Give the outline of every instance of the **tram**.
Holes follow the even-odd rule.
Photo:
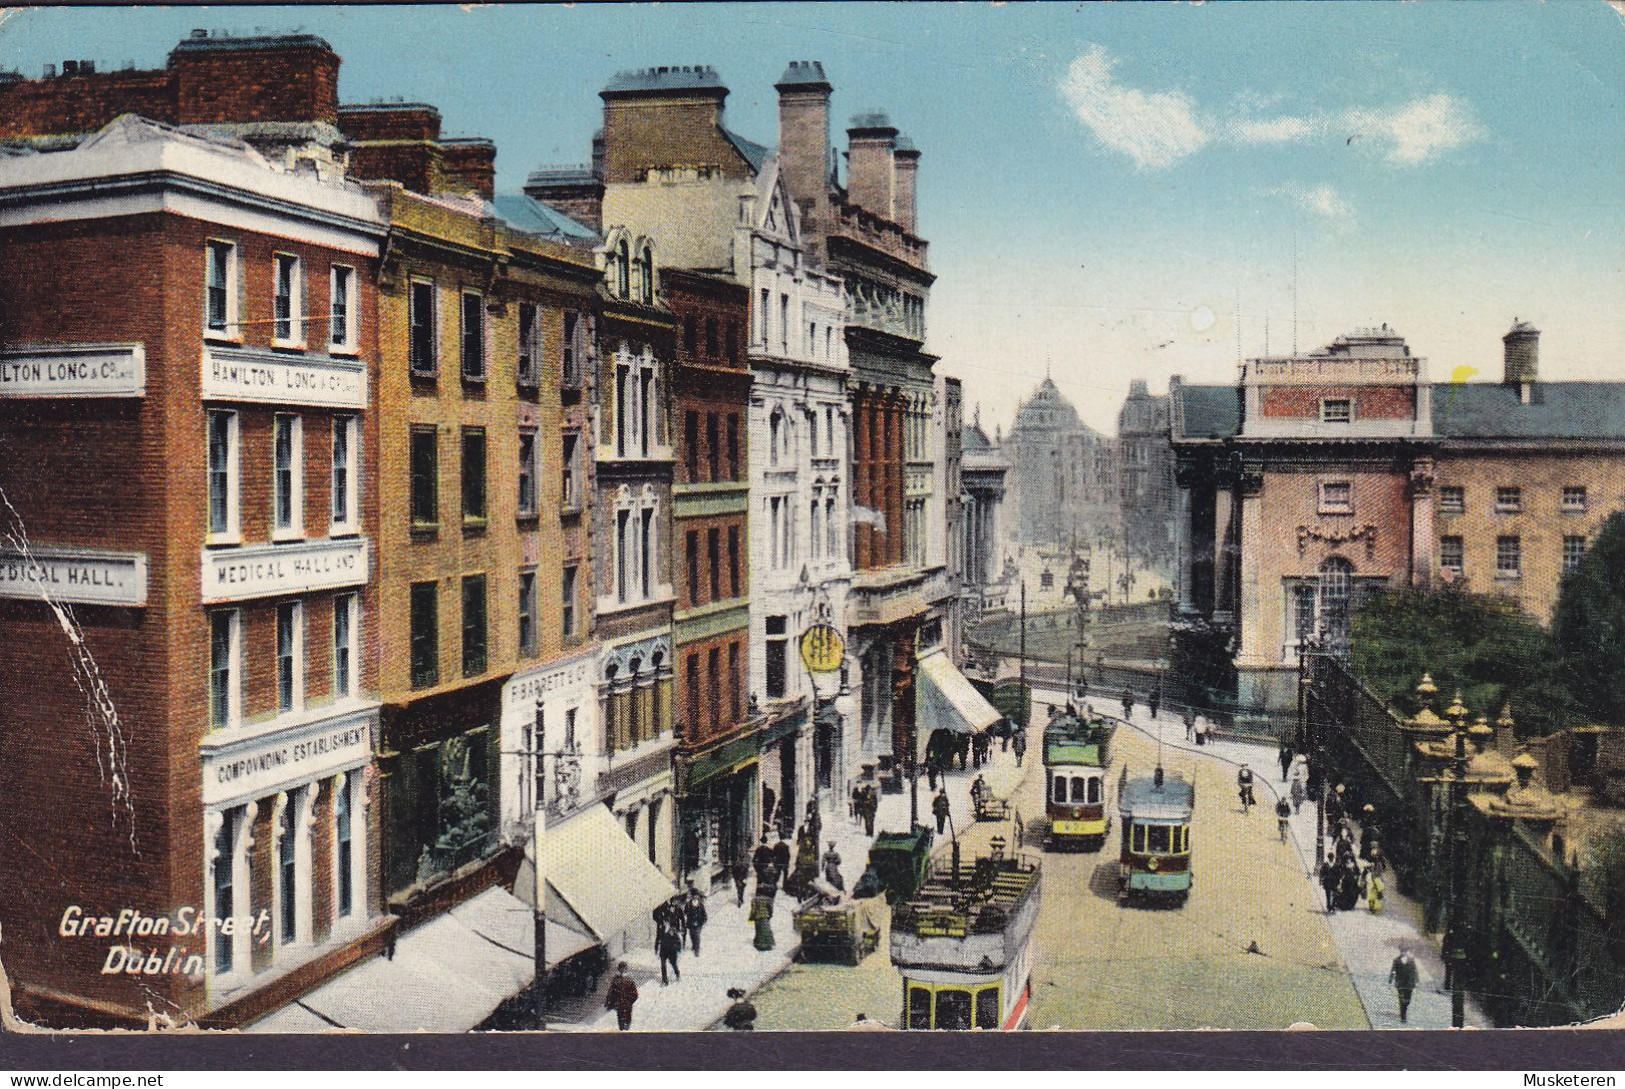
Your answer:
[[[1026,1027],[1030,1005],[1034,931],[1040,903],[1039,860],[1016,854],[1006,857],[997,849],[955,874],[951,865],[936,869],[914,897],[892,906],[889,957],[903,978],[902,1028],[919,1030],[1014,1030]]]
[[[1118,804],[1121,821],[1121,843],[1119,877],[1119,902],[1126,903],[1132,898],[1169,901],[1178,906],[1187,900],[1192,882],[1190,831],[1194,805],[1194,784],[1177,773],[1166,773],[1159,763],[1151,776],[1130,777],[1128,766],[1123,767],[1118,787]]]
[[[1069,704],[1064,712],[1052,709],[1052,715],[1045,729],[1043,755],[1045,776],[1047,831],[1044,846],[1052,851],[1079,847],[1091,851],[1101,849],[1110,833],[1111,821],[1108,804],[1106,769],[1110,761],[1110,745],[1117,723],[1103,717],[1090,718]]]

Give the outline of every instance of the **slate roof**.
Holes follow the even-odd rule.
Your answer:
[[[1235,385],[1215,386],[1192,386],[1180,385],[1182,427],[1176,438],[1199,439],[1220,439],[1235,436],[1240,426],[1238,393]]]
[[[749,140],[739,135],[719,126],[721,132],[735,147],[751,166],[753,173],[760,174],[771,153],[769,148]]]
[[[1432,389],[1434,431],[1443,438],[1625,440],[1625,382],[1536,382],[1531,387],[1531,404],[1521,404],[1519,386],[1484,383],[1438,384]]]
[[[491,202],[497,214],[516,229],[555,240],[590,242],[600,241],[601,237],[597,232],[551,207],[524,194],[497,194]]]

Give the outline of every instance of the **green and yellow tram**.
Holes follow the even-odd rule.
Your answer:
[[[955,877],[951,867],[938,869],[913,897],[893,906],[890,934],[890,957],[903,979],[902,1027],[919,1030],[1013,1030],[1026,1027],[1030,1002],[1034,931],[1041,898],[1038,859],[996,852]]]
[[[1123,768],[1118,787],[1118,805],[1121,822],[1121,843],[1119,877],[1119,901],[1125,903],[1132,899],[1160,900],[1182,905],[1188,897],[1192,883],[1190,831],[1194,806],[1194,784],[1177,773],[1166,773],[1159,764],[1151,775],[1131,778],[1128,767]]]
[[[1044,730],[1044,754],[1047,825],[1045,847],[1056,851],[1080,846],[1086,850],[1098,850],[1104,843],[1111,829],[1106,772],[1110,759],[1110,746],[1116,723],[1102,717],[1089,718],[1069,704],[1064,712],[1052,708],[1050,719]]]

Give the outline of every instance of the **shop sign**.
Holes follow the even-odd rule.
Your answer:
[[[69,398],[140,397],[145,395],[146,378],[144,344],[69,344],[20,347],[0,351],[0,396],[38,398],[64,397]]]
[[[74,604],[129,606],[145,606],[147,599],[147,560],[144,554],[53,548],[30,548],[26,554],[12,549],[0,549],[0,597],[55,601]]]
[[[208,346],[203,352],[202,397],[206,400],[225,400],[363,410],[367,404],[367,374],[365,362],[324,356],[286,355],[264,350]]]
[[[240,799],[257,798],[274,791],[319,780],[370,761],[372,750],[372,734],[377,711],[372,707],[298,726],[255,732],[250,728],[229,728],[209,732],[202,743],[203,783],[203,805],[212,806]]]
[[[367,539],[353,537],[202,550],[202,602],[209,604],[343,588],[365,584],[369,574]]]
[[[802,635],[800,641],[800,650],[803,662],[811,673],[831,673],[839,670],[844,660],[844,643],[838,631],[831,625],[825,622],[812,624]]]

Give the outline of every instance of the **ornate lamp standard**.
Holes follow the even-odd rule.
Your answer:
[[[533,934],[534,975],[533,1022],[537,1030],[546,1029],[545,992],[548,973],[546,955],[546,925],[544,851],[546,814],[546,800],[543,794],[544,778],[539,772],[548,757],[555,758],[555,800],[566,812],[579,798],[581,756],[573,738],[567,738],[567,748],[552,752],[546,751],[544,701],[539,697],[535,702],[534,749],[518,753],[531,761],[532,780],[538,784],[532,827],[531,845],[534,877]]]
[[[1467,802],[1466,783],[1468,768],[1466,720],[1470,711],[1463,705],[1459,689],[1446,713],[1453,725],[1454,751],[1453,770],[1450,782],[1450,843],[1451,857],[1447,941],[1447,961],[1452,1004],[1452,1027],[1464,1028],[1465,1012],[1464,974],[1466,955],[1465,895],[1467,839],[1466,816]]]

